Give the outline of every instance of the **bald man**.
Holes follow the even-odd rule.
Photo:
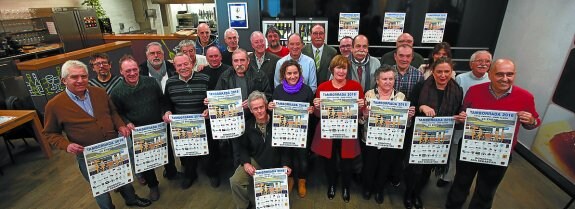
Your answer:
[[[205,23],[200,23],[197,28],[197,32],[198,38],[196,38],[196,54],[203,55],[205,56],[206,50],[211,46],[217,46],[221,53],[222,52],[226,49],[218,43],[218,39],[216,35],[211,34],[210,26]]]
[[[406,45],[406,44],[412,47],[413,49],[414,42],[414,38],[408,33],[403,33],[397,38],[396,43],[396,48],[400,46],[401,45]],[[395,59],[394,58],[394,53],[395,53],[397,49],[395,50],[387,53],[382,56],[380,61],[382,64],[395,65],[396,63]],[[424,64],[424,58],[418,53],[414,51],[413,54],[413,59],[410,64],[416,68],[417,68],[423,64]]]
[[[265,42],[265,38],[262,32],[258,31],[254,31],[250,37],[250,41],[251,45],[255,52],[249,55],[250,61],[250,66],[256,69],[263,71],[266,75],[269,81],[269,83],[273,85],[274,81],[274,77],[275,69],[277,63],[280,58],[274,54],[266,51]],[[275,86],[270,86],[273,91]]]

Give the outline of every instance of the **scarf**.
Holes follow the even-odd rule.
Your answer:
[[[370,58],[370,56],[368,52],[364,61],[356,61],[351,53],[349,57],[348,57],[353,66],[362,66],[363,70],[362,75],[365,75],[365,79],[361,80],[360,84],[364,84],[366,85],[362,85],[364,89],[370,89],[370,77],[371,71],[369,62]],[[352,72],[351,72],[353,67],[349,67],[351,68],[348,71],[348,79],[352,79]],[[358,83],[360,79],[361,78],[357,78]]]
[[[147,65],[149,70],[150,77],[151,76],[156,79],[156,80],[161,87],[161,82],[165,74],[166,75],[167,73],[166,63],[162,63],[161,67],[159,72],[155,70],[155,69],[149,61],[147,61]],[[142,75],[145,76],[147,75]]]
[[[284,91],[285,91],[289,94],[294,94],[298,92],[299,92],[303,85],[303,77],[300,76],[299,80],[298,81],[295,85],[289,85],[285,79],[283,81],[282,79],[282,84]]]

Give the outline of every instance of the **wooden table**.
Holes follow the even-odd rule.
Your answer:
[[[0,110],[0,116],[11,116],[15,118],[0,124],[0,135],[14,128],[24,124],[28,122],[32,122],[35,136],[41,146],[42,150],[48,159],[52,156],[51,148],[50,146],[41,133],[43,127],[35,110]]]

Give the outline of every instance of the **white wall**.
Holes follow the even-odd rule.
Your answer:
[[[156,11],[156,18],[150,18],[150,23],[152,31],[153,30],[157,30],[157,34],[165,34],[164,31],[164,27],[162,26],[163,22],[162,24],[161,12],[159,4],[153,4],[152,5],[151,0],[146,0],[146,3],[148,7],[148,9],[155,9]]]
[[[543,117],[551,99],[568,53],[575,31],[575,0],[553,0],[549,1],[533,0],[509,0],[505,16],[494,55],[497,58],[509,58],[515,61],[517,72],[515,84],[528,90],[534,94],[538,113]],[[532,144],[537,130],[527,131],[520,128],[519,141],[529,148]]]
[[[0,0],[0,9],[4,9],[27,8],[39,8],[62,7],[76,7],[81,6],[81,2],[84,0],[22,0],[18,1],[10,0]]]
[[[100,0],[102,7],[105,11],[110,20],[112,27],[113,32],[117,33],[117,34],[130,31],[140,30],[140,25],[136,21],[133,6],[131,0]],[[121,31],[119,23],[124,23],[124,29]]]

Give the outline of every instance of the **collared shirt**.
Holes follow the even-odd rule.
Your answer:
[[[184,79],[181,75],[178,75],[178,77],[180,80],[185,82],[188,83],[188,81],[192,79],[194,72],[193,74],[193,70],[192,73],[188,79]]]
[[[75,103],[88,114],[93,117],[94,117],[94,113],[93,108],[91,102],[90,95],[88,89],[86,89],[84,95],[84,99],[82,99],[73,93],[67,88],[65,90],[67,94],[70,98]]]
[[[312,58],[303,54],[300,54],[300,56],[298,60],[296,60],[300,65],[302,68],[302,74],[304,81],[304,83],[310,87],[314,93],[316,93],[315,92],[317,88],[317,82],[315,62]],[[288,53],[288,55],[282,58],[277,62],[274,76],[274,86],[277,86],[281,84],[280,81],[280,69],[283,63],[287,61],[292,59],[292,58]]]
[[[323,52],[324,46],[322,43],[321,47],[317,48],[312,44],[313,54],[315,58],[316,52],[319,48],[319,54],[320,60]]]
[[[498,97],[492,87],[492,85],[488,85],[488,88],[490,93],[494,98],[498,100],[507,96],[510,94],[511,94],[513,86],[510,87],[506,92],[499,96]]]
[[[257,68],[260,69],[261,69],[261,66],[265,60],[265,50],[261,57],[258,57],[256,52],[255,54],[254,52],[254,56],[256,57]]]
[[[395,80],[395,85],[394,87],[396,90],[405,94],[407,98],[410,98],[410,95],[413,89],[413,88],[418,82],[423,81],[423,74],[414,67],[413,66],[409,66],[409,67],[404,75],[398,72],[397,65],[395,65],[393,66],[397,74],[397,76]]]

